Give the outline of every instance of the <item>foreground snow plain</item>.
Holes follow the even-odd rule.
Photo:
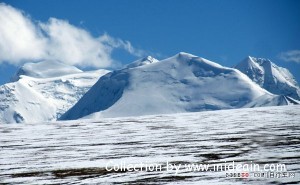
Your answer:
[[[263,184],[300,183],[300,111],[299,106],[281,106],[274,107],[251,108],[201,112],[197,113],[188,113],[119,118],[96,120],[83,120],[33,124],[0,124],[0,182],[10,184],[147,184]],[[295,172],[295,178],[257,178],[235,179],[226,177],[225,172],[188,172],[180,169],[177,175],[174,171],[134,172],[109,172],[105,169],[108,164],[113,164],[159,163],[163,164],[167,162],[175,164],[196,163],[221,163],[225,161],[265,163],[278,163],[285,164],[288,171]]]

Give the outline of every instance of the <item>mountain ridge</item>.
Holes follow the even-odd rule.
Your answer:
[[[239,70],[246,75],[252,80],[263,88],[274,94],[289,96],[295,99],[300,100],[300,89],[298,83],[288,69],[278,66],[269,59],[261,58],[257,58],[249,56],[243,60],[234,67]]]
[[[241,108],[260,97],[267,95],[268,97],[259,101],[268,101],[273,98],[277,97],[259,86],[237,69],[229,68],[203,58],[187,53],[181,52],[176,55],[161,61],[133,68],[125,68],[108,74],[101,77],[95,85],[69,110],[60,118],[61,120],[76,119],[92,116],[97,117],[111,117],[134,116],[153,114],[158,114],[215,110],[237,108]],[[265,102],[260,105],[270,105]],[[279,105],[284,102],[278,101]]]
[[[107,70],[99,70],[84,72],[74,67],[56,63],[54,68],[49,68],[49,63],[29,63],[20,68],[14,77],[12,82],[0,86],[0,122],[7,123],[38,122],[47,122],[56,120],[73,105],[79,100],[99,78],[101,76],[107,73]],[[61,66],[65,66],[60,70],[55,70]],[[25,71],[25,74],[19,73],[21,71]],[[46,70],[38,70],[43,68]]]
[[[43,61],[35,63],[26,63],[18,69],[16,73],[11,78],[11,82],[14,82],[19,80],[22,75],[30,77],[39,78],[46,78],[57,77],[71,74],[82,73],[83,71],[79,69],[74,66],[70,66],[57,61]]]
[[[266,90],[264,84],[275,70],[276,79],[283,81],[290,86],[297,86],[297,82],[289,71],[274,64],[268,59],[257,58],[249,56],[233,68],[226,67],[201,57],[181,52],[176,55],[160,61],[150,56],[144,57],[124,66],[124,68],[110,72],[106,70],[83,71],[73,66],[69,66],[56,61],[44,61],[37,63],[28,63],[18,69],[11,82],[0,86],[0,122],[7,123],[53,121],[58,119],[65,120],[71,119],[90,118],[136,116],[154,114],[162,114],[238,108],[300,104],[299,100],[289,96],[290,94],[279,93],[276,95]]]

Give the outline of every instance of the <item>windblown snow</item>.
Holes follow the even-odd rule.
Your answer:
[[[126,68],[106,74],[67,112],[60,118],[63,120],[76,119],[84,117],[89,118],[111,117],[134,116],[157,114],[177,113],[184,112],[191,112],[249,107],[262,106],[285,105],[290,103],[270,93],[255,83],[245,75],[238,70],[222,66],[209,60],[182,52],[172,57],[161,61],[150,62],[149,58],[143,59],[147,62],[138,61]]]

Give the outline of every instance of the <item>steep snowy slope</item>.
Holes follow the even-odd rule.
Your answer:
[[[258,107],[267,106],[272,106],[289,105],[299,105],[300,103],[300,101],[298,101],[294,99],[287,96],[281,95],[273,95],[267,94],[258,98],[244,106],[246,108]]]
[[[4,123],[37,122],[56,120],[59,117],[78,101],[100,77],[109,71],[104,70],[100,70],[87,72],[83,72],[76,68],[71,66],[67,66],[59,63],[50,64],[48,63],[40,63],[36,64],[26,64],[19,70],[14,78],[17,81],[0,86],[0,122]],[[22,74],[30,75],[29,77]]]
[[[300,100],[300,89],[296,81],[291,73],[285,68],[280,67],[271,62],[270,60],[261,58],[255,58],[249,56],[237,65],[235,68],[239,70],[245,74],[251,79],[262,87],[270,92],[275,94],[289,96],[295,99]]]
[[[61,117],[62,120],[77,119],[85,116],[94,117],[112,117],[170,113],[187,112],[236,108],[242,107],[260,97],[264,95],[268,95],[268,99],[261,98],[260,101],[268,101],[270,97],[277,97],[261,88],[253,82],[245,75],[236,69],[228,68],[202,58],[186,53],[180,53],[172,57],[159,62],[151,63],[142,66],[115,71],[104,76],[81,98],[77,104]]]
[[[31,83],[26,80],[20,80],[19,82],[11,83],[0,86],[0,123],[19,123],[28,121],[32,122],[50,120],[55,120],[55,112],[56,112],[54,104],[49,103],[47,99],[30,87]]]

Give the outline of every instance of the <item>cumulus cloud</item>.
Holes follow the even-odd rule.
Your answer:
[[[293,62],[300,63],[300,50],[292,50],[284,52],[283,52],[279,54],[279,58],[287,62]]]
[[[0,64],[4,62],[15,64],[19,64],[25,61],[54,60],[58,60],[67,64],[85,67],[89,66],[98,67],[109,67],[113,65],[114,61],[111,56],[114,49],[123,49],[132,55],[140,57],[146,55],[145,51],[134,48],[129,41],[124,41],[120,39],[114,38],[106,34],[94,38],[88,31],[70,24],[68,21],[54,18],[50,18],[48,22],[35,22],[27,15],[23,12],[1,2],[0,7]]]

